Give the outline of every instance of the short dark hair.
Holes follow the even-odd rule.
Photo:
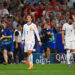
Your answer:
[[[72,16],[70,16],[69,19],[73,20]]]
[[[17,27],[21,26],[21,24],[17,24]]]

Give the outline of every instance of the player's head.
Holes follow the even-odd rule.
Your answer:
[[[70,16],[68,20],[69,23],[72,24],[73,20],[72,16]]]
[[[49,24],[47,22],[44,24],[44,28],[49,28]]]
[[[1,25],[5,28],[4,29],[7,27],[7,23],[5,22],[4,21]]]
[[[22,28],[21,24],[17,24],[17,28],[18,30],[22,30]]]
[[[33,18],[32,19],[32,15],[27,15],[27,22],[31,22]]]

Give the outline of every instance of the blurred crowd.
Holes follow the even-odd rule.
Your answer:
[[[40,33],[42,27],[43,29],[44,27],[45,22],[49,23],[50,28],[51,28],[56,32],[54,33],[61,32],[63,23],[65,23],[68,19],[70,15],[74,15],[75,13],[74,9],[75,7],[74,3],[70,2],[73,0],[69,1],[71,0],[64,0],[66,1],[62,0],[45,0],[47,1],[43,0],[45,1],[41,0],[0,0],[0,23],[4,21],[6,21],[8,25],[8,29],[9,27],[13,33],[14,28],[15,30],[18,23],[22,25],[23,26],[26,22],[26,17],[29,13],[30,14],[33,16],[33,20],[36,24],[39,30]]]

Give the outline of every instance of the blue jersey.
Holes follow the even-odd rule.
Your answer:
[[[53,33],[53,32],[50,28],[48,29],[42,29],[42,32],[41,30],[40,35],[44,35],[45,36],[41,38],[41,41],[44,43],[46,43],[50,41],[50,38],[53,37],[47,34],[48,32]]]
[[[49,30],[48,28],[46,32],[49,32],[53,34],[54,35],[49,36],[47,42],[42,42],[42,46],[40,48],[39,46],[39,51],[43,52],[41,51],[47,48],[55,48],[56,47],[55,44],[56,43],[55,36],[53,30],[52,31],[49,27]],[[40,35],[43,35],[45,33],[43,29],[40,33]],[[42,40],[46,40],[46,36],[45,38]]]
[[[53,33],[53,35],[49,37],[49,42],[55,42],[55,36],[53,31],[51,29],[51,33]]]
[[[3,45],[7,45],[11,43],[12,43],[12,38],[7,38],[0,40],[0,44]],[[12,36],[12,34],[9,28],[5,28],[7,29],[4,29],[4,31],[2,35],[7,36]]]
[[[53,30],[51,30],[51,34],[52,32],[53,34],[54,35],[50,36],[49,40],[50,46],[50,48],[56,48],[56,41],[55,34]]]

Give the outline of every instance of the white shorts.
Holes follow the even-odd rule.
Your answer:
[[[75,41],[66,41],[65,45],[65,49],[75,49]]]
[[[35,43],[25,43],[24,52],[28,52],[28,50],[29,50],[33,51]]]

